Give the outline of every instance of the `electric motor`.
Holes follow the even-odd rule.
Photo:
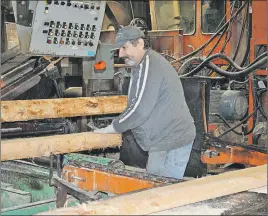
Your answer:
[[[243,92],[236,90],[226,90],[221,97],[219,109],[220,113],[220,115],[226,119],[227,120],[241,120],[246,114],[248,107],[248,102],[247,98],[244,94]]]
[[[236,90],[211,90],[210,95],[210,108],[209,106],[210,113],[215,113],[220,115],[227,120],[240,120],[246,115],[248,107],[248,102],[247,98],[244,94],[243,92]],[[215,116],[210,116],[210,122],[221,122],[221,119]]]

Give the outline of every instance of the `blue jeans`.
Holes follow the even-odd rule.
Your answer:
[[[167,151],[153,152],[149,153],[149,156],[147,164],[146,169],[148,173],[157,175],[162,176],[175,178],[180,179],[182,179],[184,175],[187,164],[188,163],[193,144],[193,143],[187,145],[173,150]]]

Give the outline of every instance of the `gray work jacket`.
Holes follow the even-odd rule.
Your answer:
[[[113,125],[116,131],[120,133],[131,130],[137,142],[144,151],[167,151],[178,148],[193,142],[196,135],[196,131],[193,119],[186,103],[182,85],[177,73],[170,63],[166,59],[156,52],[150,49],[146,51],[139,65],[132,70],[128,96],[128,105],[124,112],[113,120]]]

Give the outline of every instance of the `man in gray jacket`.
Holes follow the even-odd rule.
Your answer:
[[[120,29],[116,36],[114,50],[119,49],[119,57],[124,59],[126,64],[132,67],[131,77],[128,94],[128,105],[124,112],[114,119],[111,125],[94,131],[96,133],[122,133],[126,131],[131,130],[138,144],[144,151],[148,151],[148,160],[146,168],[147,172],[153,174],[181,179],[183,177],[189,158],[196,134],[195,125],[186,102],[182,85],[177,73],[170,63],[161,55],[145,46],[144,34],[139,28],[131,26],[127,26]]]

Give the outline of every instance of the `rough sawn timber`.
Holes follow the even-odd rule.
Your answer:
[[[244,169],[236,171],[227,172],[219,175],[205,177],[167,186],[156,188],[108,199],[103,201],[99,201],[84,205],[79,205],[75,207],[62,208],[42,213],[38,215],[143,215],[150,214],[177,207],[201,201],[232,194],[267,185],[267,165],[262,165],[262,166]]]
[[[48,156],[52,153],[57,154],[73,152],[95,149],[103,149],[109,147],[116,147],[121,145],[122,138],[121,134],[99,134],[91,132],[84,132],[82,133],[78,133],[61,135],[57,135],[42,137],[26,138],[22,138],[6,140],[1,140],[1,161],[13,160],[17,159],[30,158],[44,156]]]
[[[67,117],[84,116],[120,113],[124,111],[127,105],[127,96],[103,96],[101,97],[91,97],[69,98],[52,99],[32,100],[21,100],[5,101],[1,101],[1,122],[7,122],[24,121],[36,119],[58,118]]]

